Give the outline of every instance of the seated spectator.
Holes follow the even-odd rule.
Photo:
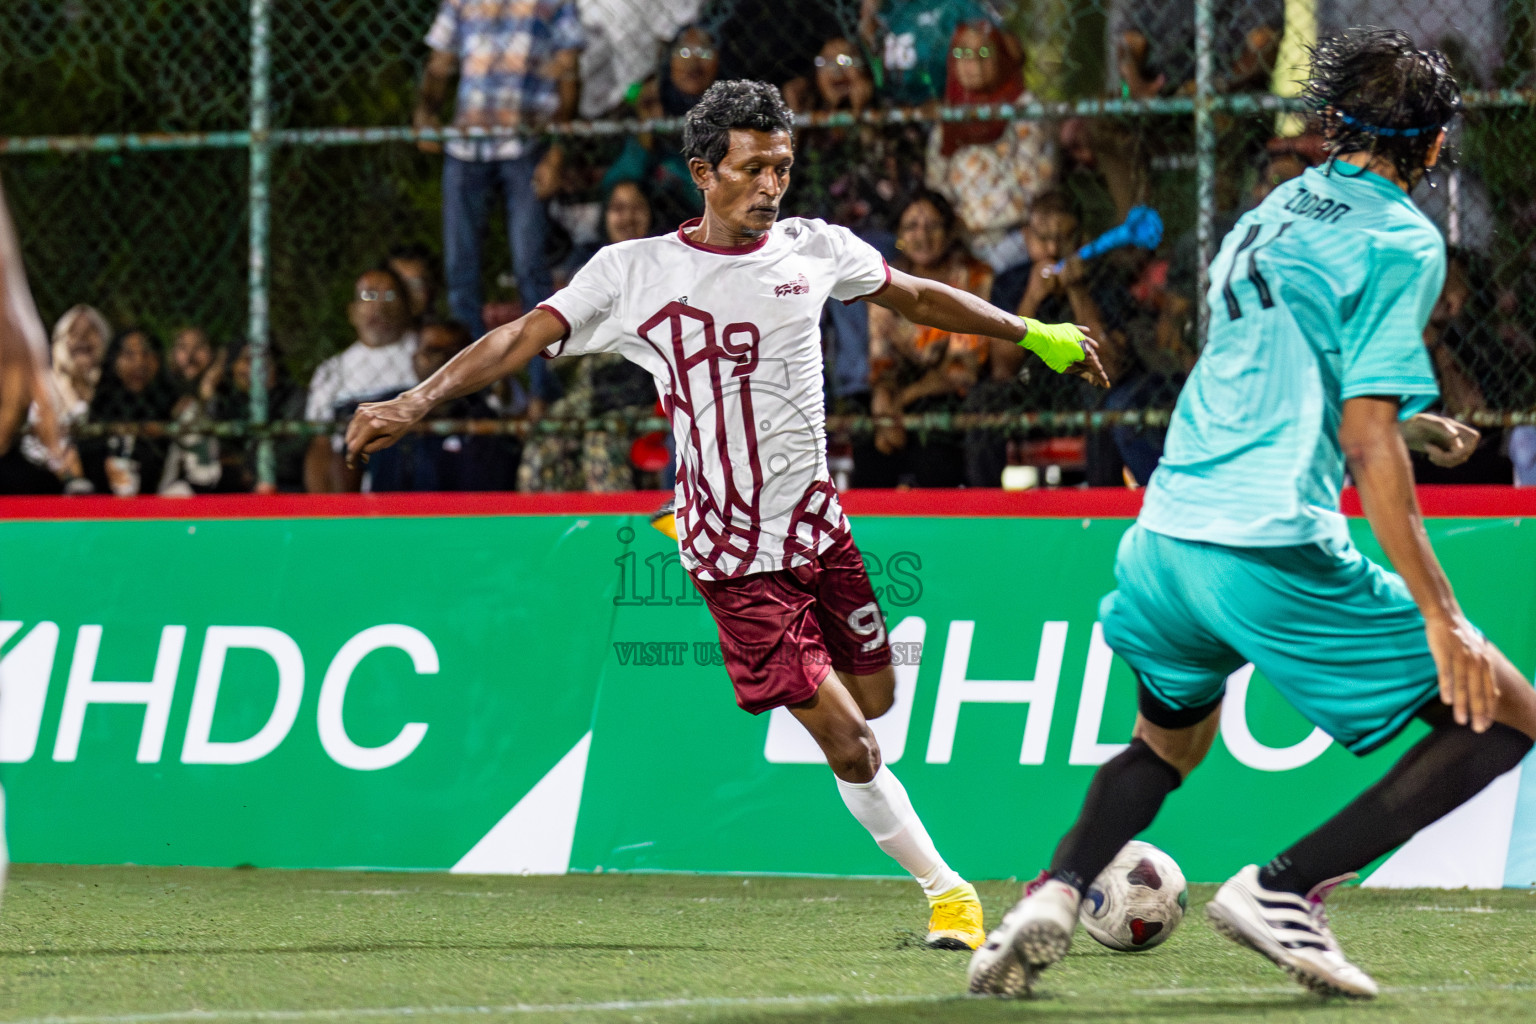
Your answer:
[[[225,370],[226,353],[220,349],[216,353],[204,329],[188,325],[174,334],[166,372],[167,380],[178,397],[171,417],[185,426],[210,418],[216,393]],[[211,435],[184,433],[172,438],[167,453],[167,463],[160,490],[164,494],[183,496],[194,493],[205,493],[218,488],[221,472],[220,442]]]
[[[826,0],[779,0],[775,3],[763,3],[756,0],[725,0],[717,6],[710,23],[717,27],[713,37],[721,44],[721,63],[728,77],[779,83],[810,73],[812,60],[822,40],[847,33],[853,27],[845,22],[845,16],[852,13],[853,3],[830,3]]]
[[[938,101],[944,97],[953,35],[961,23],[981,21],[987,17],[987,10],[974,0],[863,0],[859,32],[872,53],[882,55],[877,67],[877,86],[882,94],[897,106],[917,106]]]
[[[356,282],[348,309],[349,318],[358,339],[338,354],[319,364],[310,382],[304,418],[313,423],[337,423],[339,416],[360,402],[390,398],[418,382],[411,363],[417,340],[412,328],[406,287],[396,274],[384,266],[363,273]],[[346,468],[342,455],[341,433],[312,437],[306,457],[305,472],[306,491],[321,493],[358,490],[361,482],[360,472]]]
[[[1111,6],[1109,40],[1113,51],[1111,65],[1117,77],[1115,91],[1131,98],[1193,93],[1195,74],[1194,0],[1118,0]],[[1218,92],[1268,92],[1284,30],[1285,0],[1216,0],[1214,13],[1216,88]]]
[[[415,322],[435,313],[437,296],[436,257],[425,245],[417,243],[397,247],[390,252],[386,260],[387,265],[399,278],[406,288],[410,314]]]
[[[61,436],[68,438],[73,427],[86,420],[102,371],[103,361],[111,336],[111,327],[101,313],[89,305],[77,304],[62,315],[53,328],[51,350],[51,381],[56,391]],[[27,465],[36,471],[15,474],[20,478],[7,481],[7,492],[48,494],[89,492],[92,488],[84,475],[78,448],[69,442],[61,457],[53,457],[35,435],[27,434],[21,438],[20,449]],[[35,419],[35,408],[28,416]]]
[[[368,467],[368,489],[374,492],[405,491],[428,492],[510,490],[513,484],[521,446],[516,438],[509,436],[409,434],[394,446],[371,457]],[[422,327],[412,363],[416,376],[423,381],[473,341],[466,326],[453,321],[428,320]],[[428,419],[481,420],[500,418],[485,394],[476,394],[442,403],[429,414]]]
[[[864,125],[829,127],[814,124],[802,130],[797,141],[794,186],[787,198],[794,215],[816,217],[849,227],[879,249],[888,249],[893,240],[895,205],[899,197],[921,184],[920,148],[908,142],[905,127]],[[859,114],[874,102],[873,85],[858,49],[845,38],[828,39],[815,59],[815,76],[795,80],[785,85],[785,99],[798,113],[826,114],[844,111]]]
[[[1514,485],[1522,487],[1536,487],[1536,426],[1522,425],[1513,428],[1509,431],[1508,446],[1509,455],[1514,466]]]
[[[871,305],[869,357],[872,390],[871,413],[877,416],[897,416],[909,412],[957,411],[967,391],[995,369],[994,339],[946,333],[930,327],[918,327],[890,309]],[[959,239],[957,214],[942,196],[922,191],[908,200],[899,214],[897,236],[898,268],[914,275],[941,281],[985,298],[992,285],[992,270],[969,254]],[[855,443],[853,480],[856,487],[891,487],[901,485],[924,487],[958,486],[968,481],[962,444],[950,435],[911,436],[899,422],[878,427],[873,436]]]
[[[680,117],[691,109],[718,77],[720,66],[719,50],[715,40],[702,25],[692,24],[680,30],[670,44],[660,72],[659,97],[664,115],[668,117]]]
[[[521,491],[621,491],[636,488],[636,475],[629,461],[632,434],[623,428],[588,431],[582,436],[544,435],[526,443],[517,473],[517,488]],[[565,396],[551,406],[551,414],[559,418],[582,419],[614,414],[627,418],[646,414],[657,400],[657,387],[649,373],[615,353],[584,356],[577,363],[574,377]],[[651,235],[652,218],[648,195],[635,183],[625,182],[616,186],[606,205],[604,224],[609,245]]]
[[[600,184],[600,192],[609,196],[620,181],[638,182],[655,198],[657,226],[670,231],[685,221],[703,212],[703,201],[689,174],[686,162],[677,146],[677,136],[646,131],[627,137],[621,152],[605,173]],[[635,115],[643,121],[659,120],[665,114],[661,101],[659,80],[653,77],[643,81],[635,92]]]
[[[1115,0],[1109,13],[1110,87],[1114,95],[1134,99],[1193,94],[1195,73],[1194,0]],[[1217,93],[1258,93],[1269,92],[1284,31],[1286,0],[1215,0],[1212,18],[1214,88]],[[1217,182],[1238,181],[1274,129],[1273,115],[1257,112],[1244,115],[1219,114],[1214,123],[1219,136],[1216,154]],[[1148,148],[1167,158],[1188,154],[1193,146],[1188,119],[1153,119],[1131,129]]]
[[[1506,409],[1523,407],[1515,388],[1510,388],[1509,353],[1500,336],[1494,268],[1486,258],[1459,246],[1448,249],[1446,280],[1424,330],[1424,341],[1434,367],[1445,414],[1461,417],[1487,409]],[[1503,453],[1505,430],[1483,429],[1476,452],[1463,464],[1449,468],[1434,465],[1423,453],[1412,453],[1416,482],[1438,484],[1461,483],[1509,484],[1513,471],[1510,458]]]
[[[1279,185],[1301,175],[1308,167],[1315,166],[1321,159],[1320,139],[1315,135],[1293,138],[1273,138],[1253,162],[1251,185],[1236,197],[1235,204],[1217,210],[1212,227],[1213,253],[1241,215],[1259,204]],[[1197,229],[1189,228],[1172,243],[1166,287],[1159,298],[1160,320],[1158,329],[1162,345],[1171,350],[1177,348],[1186,351],[1188,366],[1192,366],[1199,342],[1195,335],[1198,253]]]
[[[1079,214],[1066,193],[1052,190],[1035,199],[1024,233],[1028,259],[999,276],[990,300],[997,306],[1015,309],[1020,315],[1052,322],[1069,322],[1084,325],[1100,343],[1099,355],[1113,385],[1105,403],[1133,393],[1139,370],[1125,332],[1134,305],[1113,261],[1103,257],[1087,265],[1074,255],[1086,239]],[[1001,368],[1020,379],[1014,399],[1021,408],[1055,410],[1092,408],[1100,399],[1090,388],[1054,378],[1036,356],[1014,345],[1000,349]],[[1088,482],[1092,485],[1117,485],[1122,481],[1118,448],[1112,439],[1090,437],[1087,450]],[[1148,476],[1161,450],[1132,454],[1128,461],[1136,461],[1138,478],[1143,467]],[[995,465],[1000,475],[1005,453],[999,442],[990,449],[989,466]]]
[[[926,178],[928,187],[946,196],[955,206],[973,252],[1000,272],[1024,257],[1020,230],[1035,196],[1050,186],[1056,174],[1056,153],[1052,130],[1040,122],[995,120],[946,122],[930,135]],[[964,22],[955,32],[949,62],[945,101],[953,105],[1026,102],[1030,99],[1023,81],[1024,56],[1019,41],[988,21]]]
[[[257,464],[258,443],[250,437],[227,438],[220,441],[221,476],[216,489],[225,493],[274,492],[292,493],[304,491],[304,463],[309,441],[304,437],[280,436],[272,439],[275,478],[270,492],[258,487]],[[220,382],[212,407],[214,420],[246,422],[251,418],[252,357],[249,343],[241,342],[228,359],[228,371]],[[273,422],[297,421],[305,419],[305,394],[281,370],[279,361],[270,353],[266,363],[266,380],[268,419]]]
[[[113,340],[105,355],[102,376],[90,403],[88,420],[97,423],[129,423],[164,422],[170,419],[178,396],[164,375],[163,344],[156,336],[140,329],[129,329]],[[91,481],[97,492],[128,496],[159,493],[169,442],[165,439],[140,437],[130,433],[111,435],[80,442],[80,454],[85,476]]]
[[[177,403],[181,409],[191,405],[205,405],[212,400],[223,374],[226,355],[222,349],[216,352],[203,328],[188,326],[180,329],[173,336],[167,375],[172,386],[187,402]]]
[[[838,37],[826,41],[813,61],[814,73],[810,76],[799,76],[785,83],[780,91],[787,103],[798,115],[846,110],[857,114],[872,106],[875,94],[872,80],[868,73],[866,63],[857,46],[845,38]]]

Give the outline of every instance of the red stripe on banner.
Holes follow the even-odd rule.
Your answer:
[[[0,497],[0,520],[224,519],[486,516],[509,515],[619,515],[652,513],[672,495],[661,490],[608,493],[552,493],[478,492],[409,494],[259,495],[209,495],[187,498],[82,496],[78,497]],[[1116,488],[1009,491],[986,489],[850,490],[838,496],[846,512],[853,516],[1099,518],[1132,518],[1141,510],[1141,492]],[[1426,516],[1454,518],[1536,516],[1536,488],[1467,485],[1418,488],[1419,501]],[[1362,515],[1358,495],[1353,489],[1344,492],[1342,506],[1348,516]]]

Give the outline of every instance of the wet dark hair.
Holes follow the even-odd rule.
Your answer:
[[[715,168],[728,152],[731,129],[793,134],[793,115],[776,87],[767,83],[749,80],[715,81],[687,114],[683,128],[682,154],[686,160],[702,159]]]
[[[1427,157],[1441,130],[1461,108],[1460,91],[1447,58],[1439,50],[1419,50],[1400,30],[1359,29],[1323,40],[1310,50],[1311,68],[1302,94],[1321,111],[1324,138],[1330,158],[1359,151],[1387,159],[1410,188],[1423,175]]]

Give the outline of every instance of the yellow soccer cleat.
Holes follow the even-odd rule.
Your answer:
[[[650,517],[650,525],[674,541],[678,541],[678,533],[675,512],[675,499],[670,499]]]
[[[975,888],[967,882],[962,884],[936,897],[930,897],[931,915],[925,942],[930,948],[973,951],[986,940],[982,909]]]

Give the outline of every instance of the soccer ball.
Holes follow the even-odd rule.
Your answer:
[[[1188,899],[1185,877],[1176,862],[1165,852],[1146,842],[1132,841],[1125,846],[1111,863],[1087,889],[1079,909],[1079,919],[1090,935],[1103,945],[1118,951],[1144,951],[1159,945],[1169,937],[1183,919]]]

